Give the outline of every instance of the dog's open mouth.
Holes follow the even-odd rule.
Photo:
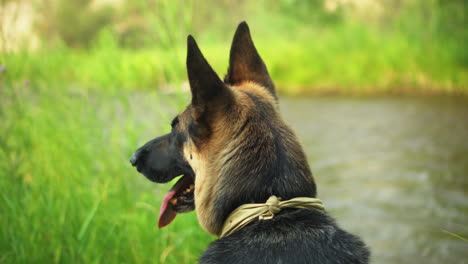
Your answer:
[[[195,207],[194,202],[194,177],[191,175],[183,175],[177,182],[168,192],[164,197],[161,206],[158,222],[158,227],[161,228],[171,223],[175,218],[177,213],[182,213],[186,212],[193,211]]]

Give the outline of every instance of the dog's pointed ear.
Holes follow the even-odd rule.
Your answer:
[[[230,58],[228,72],[225,78],[225,82],[231,85],[235,85],[245,81],[252,81],[257,83],[268,89],[272,95],[276,97],[274,84],[270,77],[266,66],[255,47],[251,37],[249,27],[245,21],[240,23],[235,33],[230,52]]]
[[[230,91],[208,63],[201,52],[194,38],[190,34],[187,39],[187,58],[186,63],[188,75],[192,96],[192,106],[195,111],[195,118],[205,115],[205,112],[212,106],[217,106],[226,105],[226,100],[230,98]]]

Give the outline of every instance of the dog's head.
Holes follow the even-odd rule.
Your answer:
[[[304,154],[293,133],[283,122],[278,113],[277,98],[274,85],[264,63],[253,44],[247,24],[244,22],[239,25],[232,43],[228,73],[223,82],[204,58],[193,37],[189,36],[187,43],[187,68],[192,97],[191,103],[172,121],[172,131],[147,143],[135,152],[131,158],[132,165],[149,179],[159,183],[167,182],[178,176],[184,175],[165,196],[162,203],[159,221],[159,227],[167,225],[172,221],[177,213],[190,211],[196,208],[197,216],[202,227],[212,234],[218,234],[225,219],[239,205],[252,202],[265,202],[270,195],[276,195],[285,199],[301,196],[315,197],[316,193],[315,185]]]

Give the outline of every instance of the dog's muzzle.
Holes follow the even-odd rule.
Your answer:
[[[137,151],[131,156],[130,161],[130,162],[134,168],[137,164],[137,162],[139,157],[140,151]]]

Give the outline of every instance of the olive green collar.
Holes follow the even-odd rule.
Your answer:
[[[219,237],[222,238],[227,236],[242,228],[256,219],[263,220],[267,220],[271,219],[279,212],[284,208],[312,208],[324,211],[325,209],[321,200],[309,197],[299,197],[283,201],[279,198],[273,195],[264,203],[259,203],[245,204],[240,206],[229,215],[223,226]]]

